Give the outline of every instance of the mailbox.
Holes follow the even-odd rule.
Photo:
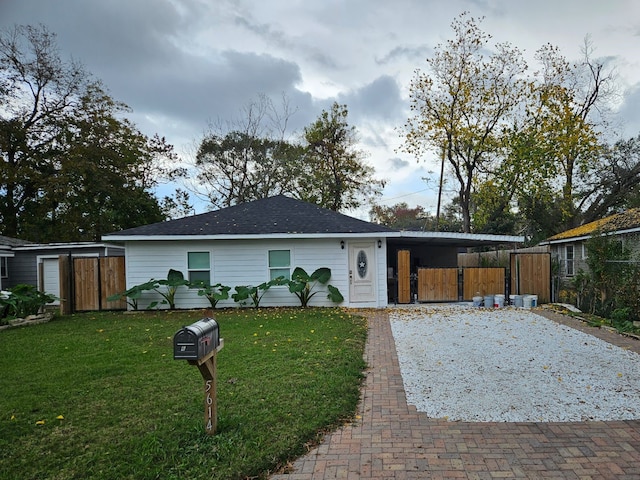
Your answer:
[[[196,322],[179,330],[174,336],[174,359],[199,360],[216,350],[220,345],[219,327],[216,321],[212,318],[204,318]]]

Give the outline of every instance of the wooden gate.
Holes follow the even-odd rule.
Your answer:
[[[59,260],[60,270],[60,297],[65,300],[61,304],[61,313],[65,314],[77,311],[112,310],[126,309],[126,300],[111,302],[107,301],[108,297],[126,289],[125,272],[125,257],[77,257],[70,260],[68,256],[61,256]],[[71,299],[70,303],[67,299]]]
[[[410,254],[410,250],[399,250],[397,254],[398,270],[398,282],[397,286],[398,292],[397,299],[398,303],[403,304],[409,303],[411,300],[411,281],[410,277],[411,273]]]
[[[418,302],[448,301],[458,301],[458,268],[418,268]]]
[[[538,304],[547,303],[551,301],[551,268],[550,253],[544,252],[545,253],[512,253],[510,259],[511,279],[510,292],[517,295],[532,294],[538,296]]]
[[[486,294],[505,294],[506,283],[505,278],[506,273],[505,268],[491,267],[484,268],[480,267],[468,267],[463,269],[463,301],[470,301],[478,294],[482,296]]]

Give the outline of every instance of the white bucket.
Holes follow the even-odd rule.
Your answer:
[[[531,307],[533,308],[537,307],[538,300],[538,296],[536,295],[530,295],[531,299]]]
[[[483,301],[483,297],[479,296],[474,296],[472,300],[473,300],[473,306],[475,307],[479,307],[481,306]]]
[[[504,307],[505,295],[501,294],[496,294],[494,297],[494,307],[496,308],[500,308]]]
[[[517,308],[522,308],[523,306],[523,296],[521,295],[513,295],[514,298],[512,302],[512,305]]]
[[[529,295],[525,295],[522,300],[523,300],[523,308],[527,309],[531,309],[533,305],[533,296]]]
[[[493,307],[494,299],[493,295],[488,295],[484,296],[484,307],[488,308],[492,308]]]

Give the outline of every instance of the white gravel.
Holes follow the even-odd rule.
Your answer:
[[[390,310],[390,318],[408,403],[433,418],[446,418],[451,421],[466,421],[489,422],[627,420],[640,418],[640,355],[612,345],[592,336],[548,320],[531,310],[507,308],[485,309],[461,304],[446,306],[394,308]]]

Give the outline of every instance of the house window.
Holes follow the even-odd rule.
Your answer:
[[[269,250],[268,254],[269,258],[269,262],[270,280],[273,280],[279,277],[283,277],[287,280],[291,279],[290,270],[290,250]]]
[[[188,252],[188,278],[190,282],[203,282],[209,285],[211,281],[210,276],[210,256],[209,252]]]
[[[8,278],[8,257],[0,257],[0,278]]]
[[[566,266],[566,275],[569,276],[573,276],[574,274],[574,246],[572,245],[568,245],[565,248],[566,257],[565,255]]]

